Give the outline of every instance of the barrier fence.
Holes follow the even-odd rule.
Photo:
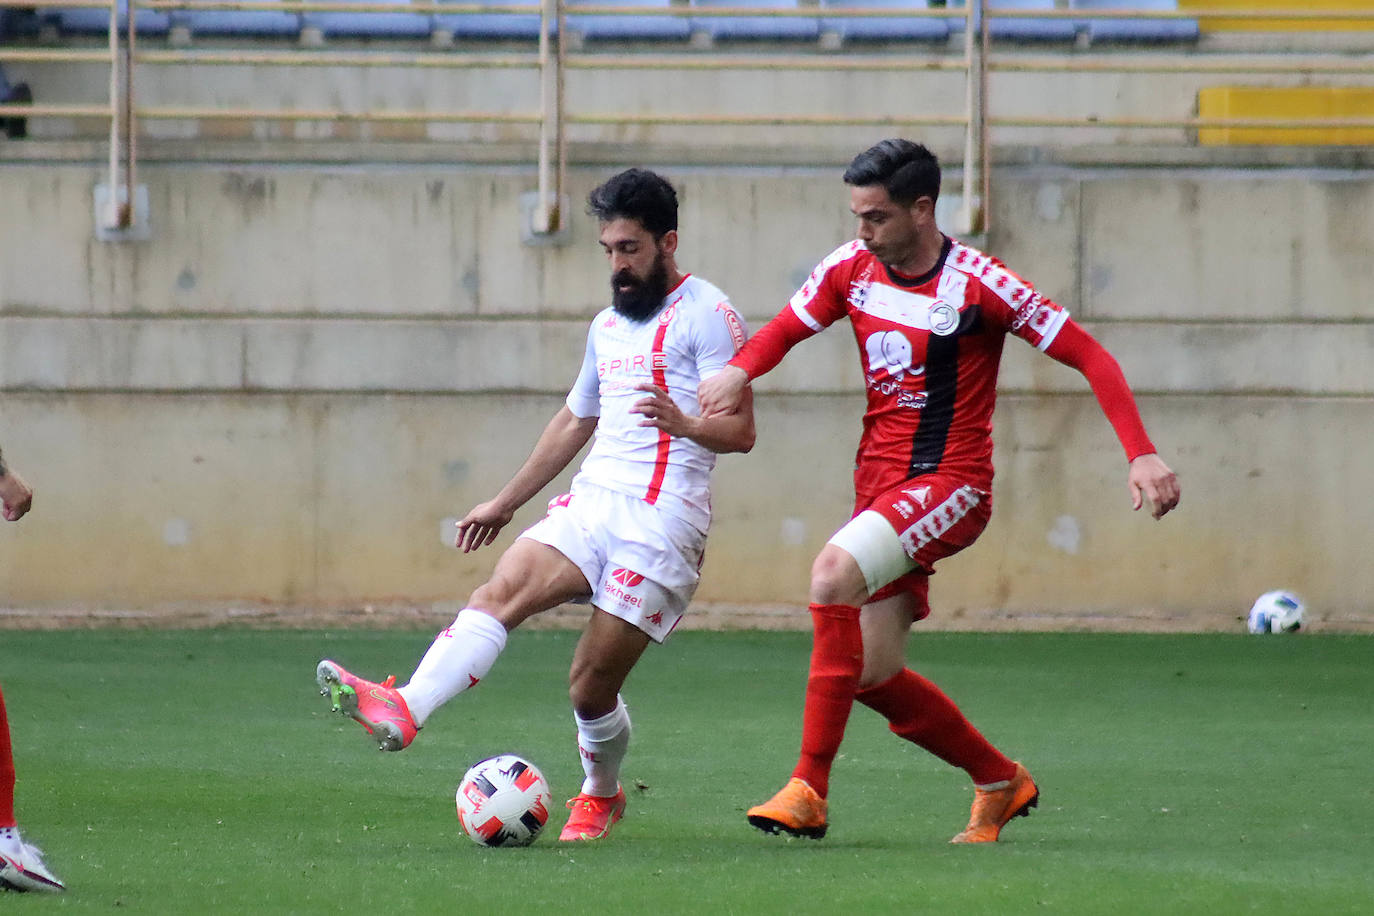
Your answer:
[[[1083,35],[1084,24],[1235,22],[1237,7],[1172,9],[1010,9],[982,0],[941,8],[802,6],[788,9],[670,4],[660,6],[571,4],[563,0],[524,4],[296,2],[292,0],[140,0],[100,3],[90,0],[45,0],[41,11],[51,19],[73,9],[106,13],[105,35],[74,40],[50,29],[0,44],[0,64],[87,64],[108,67],[108,97],[100,103],[0,104],[0,117],[94,119],[108,122],[109,142],[109,227],[126,228],[132,218],[141,122],[294,122],[497,125],[525,129],[538,150],[539,192],[533,227],[537,233],[559,230],[570,130],[580,125],[710,127],[939,127],[962,131],[966,169],[960,232],[984,231],[989,190],[989,132],[1023,128],[1185,131],[1201,142],[1243,141],[1269,130],[1270,141],[1320,130],[1361,139],[1374,133],[1374,118],[1365,113],[1314,115],[1297,96],[1286,114],[1230,115],[1236,94],[1200,100],[1197,113],[1187,116],[1052,116],[1008,109],[991,89],[990,75],[1005,74],[1157,74],[1163,76],[1269,75],[1306,81],[1322,77],[1374,81],[1369,53],[1279,52],[1192,53],[1187,37],[1154,49],[1102,52],[1082,43],[1038,49],[1002,41],[998,30],[1032,23],[1047,36]],[[539,81],[538,105],[519,110],[448,107],[427,98],[423,108],[144,104],[139,89],[144,69],[173,66],[205,72],[217,67],[390,69],[485,72],[527,70]],[[958,113],[922,113],[915,91],[909,110],[869,114],[853,111],[732,113],[725,98],[709,112],[652,112],[613,107],[598,111],[596,98],[568,98],[567,75],[589,71],[950,74],[964,82]],[[408,46],[344,47],[305,26],[289,45],[262,41],[239,47],[197,47],[160,22],[157,45],[144,44],[140,21],[145,15],[210,12],[365,17],[427,19],[431,28],[407,27]],[[726,49],[696,39],[693,24],[675,45],[657,41],[610,48],[579,40],[578,25],[595,19],[614,22],[762,22],[781,31],[787,23],[935,23],[937,40],[902,40],[875,47],[846,42],[818,27],[816,40],[757,40]],[[1318,29],[1324,23],[1374,27],[1374,9],[1305,9],[1245,10],[1245,19]],[[459,44],[439,23],[461,16],[522,17],[522,32]],[[34,0],[0,0],[0,12],[34,9]]]

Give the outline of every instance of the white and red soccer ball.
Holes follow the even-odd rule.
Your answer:
[[[507,754],[485,759],[472,766],[462,778],[456,792],[457,815],[463,831],[478,844],[491,847],[525,846],[533,842],[548,821],[550,814],[551,791],[548,782],[536,766],[519,756]]]

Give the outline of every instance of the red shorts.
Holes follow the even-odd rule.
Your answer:
[[[985,528],[991,516],[992,504],[991,494],[968,485],[958,478],[937,473],[915,477],[889,489],[871,493],[861,489],[861,469],[856,474],[856,502],[854,516],[865,510],[872,510],[883,516],[902,540],[905,551],[917,564],[917,568],[882,587],[870,597],[870,601],[881,600],[904,592],[912,594],[917,603],[915,620],[928,616],[928,581],[936,561],[955,554],[973,543]]]

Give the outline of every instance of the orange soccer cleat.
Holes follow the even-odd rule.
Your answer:
[[[794,777],[768,802],[749,809],[747,816],[750,823],[757,828],[771,834],[781,832],[820,840],[827,832],[827,802],[804,780]]]
[[[616,795],[609,797],[601,797],[580,793],[566,803],[572,813],[559,838],[560,842],[598,840],[607,836],[612,825],[622,818],[626,808],[626,797],[623,789],[618,787]]]
[[[1002,829],[1012,818],[1029,815],[1029,809],[1038,806],[1039,790],[1026,768],[1017,762],[1013,778],[994,787],[977,787],[970,820],[966,828],[950,840],[956,844],[996,842]]]
[[[394,676],[389,676],[380,684],[357,677],[329,659],[318,663],[316,675],[321,694],[330,697],[333,710],[357,720],[377,742],[380,750],[398,751],[408,746],[414,738],[418,729],[404,699],[394,687]]]

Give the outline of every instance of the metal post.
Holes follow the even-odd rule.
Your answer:
[[[110,0],[110,12],[108,36],[110,59],[109,97],[110,107],[109,171],[108,182],[109,195],[107,211],[104,217],[105,226],[116,227],[120,225],[120,212],[117,189],[120,185],[120,124],[122,112],[119,88],[120,63],[119,54],[119,37],[117,13],[117,0]]]
[[[562,0],[543,0],[540,37],[541,99],[539,141],[538,193],[533,212],[531,228],[536,234],[545,235],[557,233],[561,227],[562,216],[560,202],[566,165],[566,155],[563,148],[563,73],[565,30]]]
[[[136,17],[135,0],[130,0],[127,21],[127,44],[123,61],[124,81],[124,92],[123,97],[124,117],[125,193],[120,204],[118,228],[127,229],[134,224],[136,183],[136,158],[135,154],[136,134],[133,95],[133,74],[136,49]]]

